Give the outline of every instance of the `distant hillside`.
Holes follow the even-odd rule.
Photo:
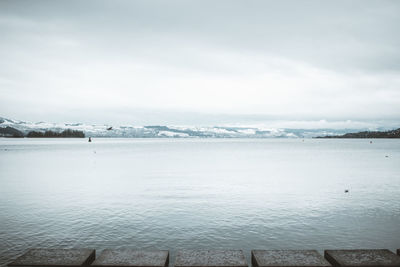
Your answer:
[[[0,128],[0,137],[22,137],[25,135],[22,132],[14,128],[8,126],[4,128]]]
[[[56,133],[60,133],[66,130],[80,131],[87,136],[94,137],[139,138],[310,138],[320,136],[334,136],[343,135],[350,132],[355,132],[365,130],[367,128],[342,128],[338,129],[324,128],[307,129],[299,128],[276,128],[265,125],[231,125],[197,126],[150,125],[145,126],[129,124],[125,125],[98,124],[72,123],[55,123],[40,121],[42,122],[31,122],[9,119],[0,117],[0,128],[11,127],[21,132],[26,136],[31,132],[30,136],[41,137],[54,137],[52,133],[47,134],[51,136],[44,136],[46,131],[51,131]],[[389,130],[385,128],[376,128],[380,131]]]
[[[84,138],[85,136],[85,134],[81,131],[67,129],[61,132],[56,132],[49,130],[44,132],[32,131],[27,134],[27,137],[32,138]]]
[[[315,138],[400,138],[400,127],[399,129],[387,131],[366,131],[354,133],[348,133],[341,135],[337,135],[319,136]]]
[[[43,131],[31,131],[26,134],[26,137],[33,138],[84,138],[85,136],[84,132],[76,130],[66,129],[65,131],[59,132],[49,130]],[[12,127],[6,126],[8,127],[0,127],[0,137],[11,137],[16,138],[25,137],[24,133]]]

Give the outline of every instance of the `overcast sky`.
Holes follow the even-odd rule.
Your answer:
[[[400,1],[223,1],[50,1],[0,1],[0,117],[34,121],[154,124],[210,124],[266,122],[270,120],[295,121],[326,121],[400,122]]]

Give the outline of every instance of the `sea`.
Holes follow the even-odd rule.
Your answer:
[[[177,249],[243,249],[248,257],[251,249],[315,249],[321,252],[325,249],[345,248],[387,248],[392,250],[400,248],[400,139],[290,139],[282,138],[260,139],[208,139],[160,138],[156,139],[94,138],[90,144],[87,139],[23,139],[0,138],[0,265],[3,266],[30,248],[95,248],[99,254],[104,248],[169,249],[173,260]]]

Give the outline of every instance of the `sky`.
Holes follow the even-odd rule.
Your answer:
[[[181,125],[254,124],[285,123],[301,127],[303,123],[317,127],[335,127],[339,125],[363,127],[393,127],[400,125],[400,1],[375,0],[347,1],[206,1],[114,1],[30,1],[0,0],[0,117],[34,121]]]

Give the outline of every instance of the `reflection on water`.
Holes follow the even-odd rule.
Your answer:
[[[400,246],[400,140],[377,140],[370,144],[368,140],[325,140],[271,139],[266,140],[240,139],[95,139],[90,143],[83,139],[0,139],[0,265],[30,247],[90,247],[100,249],[107,248],[160,248],[175,251],[180,248],[234,248],[247,250],[258,248],[282,249],[368,248],[395,248]]]

